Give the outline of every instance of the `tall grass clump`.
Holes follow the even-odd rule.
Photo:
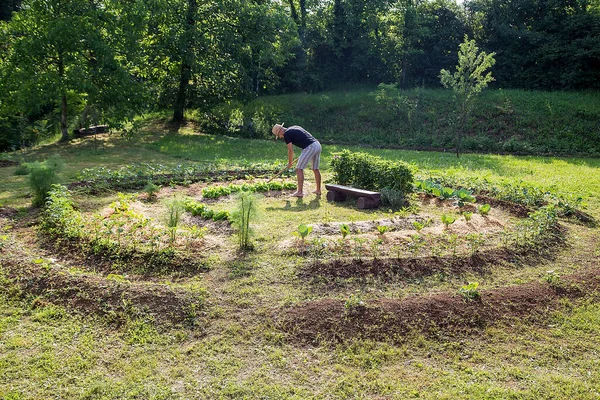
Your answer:
[[[238,241],[240,249],[245,250],[249,250],[253,247],[250,240],[252,232],[250,225],[257,215],[257,209],[256,198],[252,193],[246,192],[241,192],[238,196],[238,201],[236,210],[232,213],[231,217],[232,225],[237,229],[238,235]]]
[[[172,245],[176,241],[177,229],[181,220],[181,217],[185,210],[185,200],[178,198],[173,198],[166,201],[167,210],[166,217],[165,221],[170,233],[170,241]]]
[[[33,192],[32,206],[37,207],[42,206],[45,202],[52,187],[52,185],[58,183],[58,173],[64,168],[64,162],[58,156],[54,156],[42,162],[33,162],[28,164],[29,170],[29,185]]]

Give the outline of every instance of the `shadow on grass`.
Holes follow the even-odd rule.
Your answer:
[[[301,212],[309,210],[314,210],[320,208],[322,199],[321,196],[316,196],[315,198],[307,202],[304,198],[298,198],[291,200],[285,200],[285,204],[281,207],[267,207],[266,210],[269,211],[282,211]]]

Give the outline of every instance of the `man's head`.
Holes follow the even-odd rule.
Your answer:
[[[275,124],[272,129],[272,133],[277,137],[275,138],[283,138],[286,128],[284,128],[283,124]]]

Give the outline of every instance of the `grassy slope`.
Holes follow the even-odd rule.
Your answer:
[[[246,105],[229,105],[216,110],[215,114],[223,125],[236,119],[230,119],[232,109],[241,111],[244,119],[239,135],[268,135],[270,126],[275,122],[302,125],[326,142],[347,143],[358,143],[378,147],[396,147],[416,149],[454,149],[456,133],[459,124],[451,90],[419,89],[403,91],[387,97],[388,101],[384,104],[376,99],[376,89],[353,89],[315,94],[300,94],[262,97]],[[487,90],[476,100],[463,144],[463,149],[478,152],[499,152],[511,154],[600,154],[599,140],[600,136],[600,96],[593,92],[529,92],[517,90]],[[256,132],[248,130],[249,125],[253,125]]]
[[[288,236],[298,223],[352,218],[348,210],[325,205],[315,208],[308,203],[287,207],[281,200],[276,219],[259,225],[259,251],[242,262],[248,273],[220,264],[207,277],[213,321],[205,337],[196,338],[190,330],[156,331],[151,324],[133,321],[117,330],[95,317],[77,316],[50,305],[31,308],[31,299],[7,301],[7,290],[0,291],[0,397],[9,399],[28,398],[299,398],[399,398],[573,398],[592,399],[600,396],[600,306],[593,301],[575,305],[566,303],[564,309],[540,325],[518,320],[510,327],[490,328],[476,336],[431,340],[415,334],[400,345],[363,342],[327,347],[298,347],[286,342],[267,317],[274,308],[311,297],[311,289],[295,279],[293,258],[288,261],[269,256],[272,240]],[[89,140],[66,147],[51,145],[19,154],[33,160],[59,152],[67,161],[64,181],[72,181],[80,168],[100,164],[114,167],[136,161],[168,163],[221,159],[275,160],[286,157],[283,143],[194,135],[188,129],[183,137],[144,135],[140,144],[110,139],[99,153],[91,150]],[[598,160],[469,155],[458,158],[450,154],[407,151],[369,150],[384,157],[404,159],[414,164],[423,175],[438,169],[460,175],[472,175],[522,180],[565,193],[575,192],[586,196],[593,216],[600,217],[600,179]],[[557,268],[577,267],[581,261],[576,254],[597,265],[600,254],[597,230],[581,229],[570,240],[571,247],[556,260]],[[13,168],[1,168],[0,173],[0,201],[14,207],[28,204],[24,177],[12,177]],[[527,271],[513,271],[515,276],[502,278],[513,282]],[[340,147],[325,146],[325,159]],[[554,263],[537,269],[554,268]]]

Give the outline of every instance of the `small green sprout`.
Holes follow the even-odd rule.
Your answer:
[[[481,206],[478,209],[479,214],[483,216],[487,216],[489,213],[491,209],[491,207],[489,204],[485,204]]]
[[[448,229],[449,225],[453,224],[456,221],[456,217],[452,215],[449,215],[443,214],[441,218],[442,223],[445,225],[445,229]]]

